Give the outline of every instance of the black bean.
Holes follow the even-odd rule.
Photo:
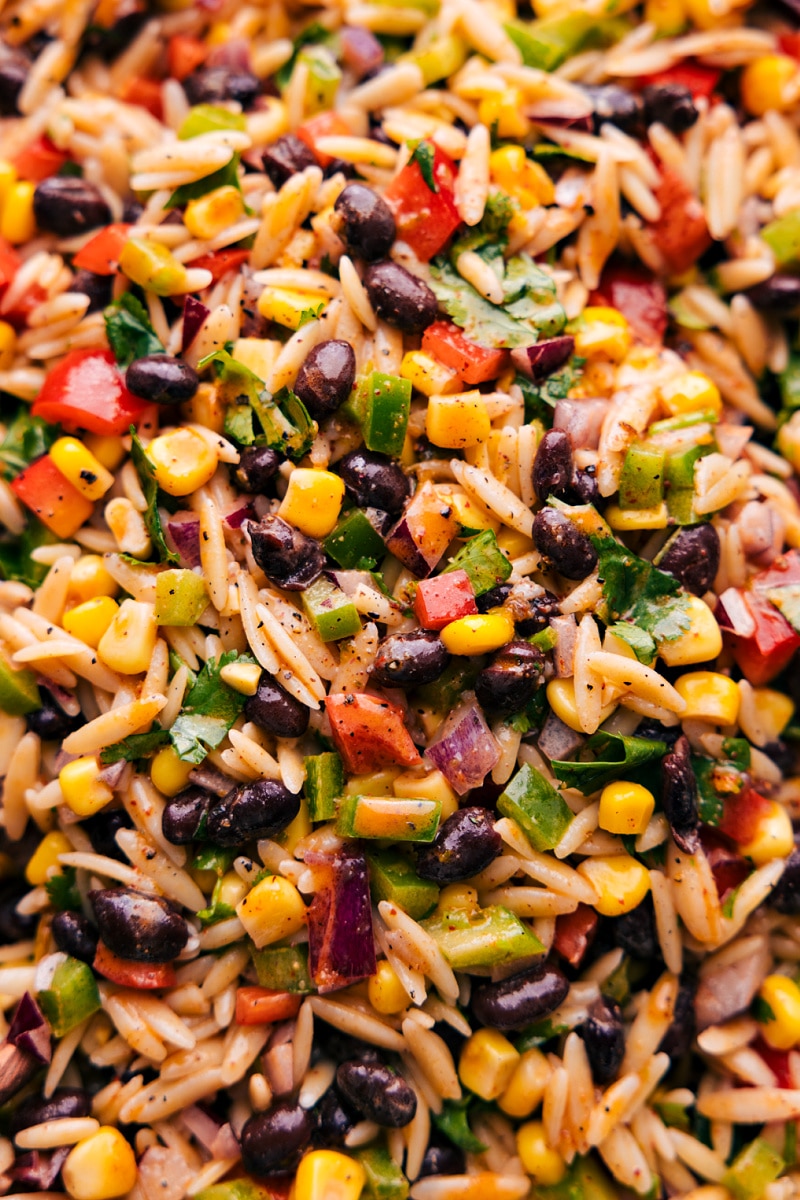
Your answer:
[[[86,1117],[91,1113],[91,1099],[88,1093],[80,1088],[65,1087],[56,1089],[49,1099],[45,1099],[38,1095],[29,1096],[19,1104],[11,1116],[10,1125],[10,1132],[13,1137],[22,1130],[52,1120]]]
[[[105,809],[81,821],[81,827],[88,835],[96,852],[119,861],[128,861],[115,839],[119,829],[129,829],[133,827],[133,823],[124,809]]]
[[[744,293],[756,308],[762,308],[784,312],[796,309],[800,302],[800,276],[776,274],[768,279],[748,289]]]
[[[90,921],[81,914],[71,911],[61,911],[54,914],[51,929],[54,940],[59,950],[90,965],[93,963],[97,947],[98,937],[97,931]]]
[[[560,499],[566,499],[573,475],[573,465],[571,444],[568,435],[562,430],[551,429],[545,433],[538,447],[533,468],[532,479],[534,490],[541,503],[545,503],[550,496]]]
[[[96,274],[86,270],[80,270],[75,275],[71,284],[70,291],[88,296],[90,302],[87,311],[89,313],[100,311],[111,302],[114,277]]]
[[[448,666],[451,658],[437,632],[425,630],[416,630],[405,634],[396,634],[388,637],[380,644],[372,671],[372,680],[381,686],[406,688],[434,682]]]
[[[694,527],[681,529],[670,542],[666,551],[658,562],[660,569],[674,575],[685,589],[699,596],[705,593],[712,585],[718,570],[720,559],[720,543],[717,531],[711,524],[702,524]]]
[[[37,184],[34,192],[33,205],[35,219],[38,226],[63,238],[76,236],[84,232],[109,223],[112,219],[111,211],[99,188],[81,178],[65,176],[52,176]]]
[[[290,178],[310,166],[317,166],[317,159],[307,144],[294,134],[286,134],[279,138],[266,150],[262,157],[265,172],[277,190]]]
[[[642,103],[635,94],[617,85],[584,85],[581,90],[586,94],[592,105],[594,116],[594,124],[596,133],[603,123],[610,122],[626,132],[634,134],[639,131],[642,121]]]
[[[190,364],[167,354],[153,354],[134,360],[128,367],[126,373],[126,385],[131,392],[138,397],[164,405],[180,404],[189,400],[195,395],[199,385],[199,376]]]
[[[451,1143],[447,1142],[429,1143],[423,1159],[422,1165],[418,1174],[418,1178],[440,1175],[462,1175],[466,1169],[466,1159],[463,1151]]]
[[[26,719],[28,729],[36,734],[44,740],[60,740],[79,727],[83,722],[83,716],[79,713],[73,717],[66,714],[49,691],[40,687],[40,692],[43,702],[42,707],[29,714]]]
[[[248,1119],[242,1128],[240,1138],[243,1164],[246,1171],[261,1176],[293,1174],[312,1136],[312,1123],[308,1113],[298,1105],[287,1102],[277,1102],[265,1111],[257,1113]]]
[[[646,718],[636,727],[636,737],[646,739],[663,741],[671,748],[681,735],[681,725],[666,726],[654,718]]]
[[[561,970],[553,964],[544,962],[497,983],[484,984],[473,991],[472,1000],[472,1010],[479,1023],[503,1031],[523,1029],[551,1013],[562,1003],[569,990],[569,982]]]
[[[595,1082],[602,1086],[609,1084],[616,1076],[624,1056],[625,1046],[624,1029],[620,1007],[615,1001],[607,997],[602,996],[593,1002],[589,1009],[587,1018],[579,1030],[583,1040]]]
[[[442,823],[433,842],[421,848],[417,857],[417,873],[423,878],[443,887],[469,878],[483,870],[501,853],[502,839],[495,829],[492,815],[487,809],[480,807],[465,807],[455,812]]]
[[[362,1060],[351,1060],[341,1064],[336,1071],[336,1084],[343,1097],[365,1118],[385,1127],[400,1128],[408,1124],[416,1114],[417,1102],[415,1093],[406,1081],[383,1064],[366,1062]]]
[[[615,944],[635,958],[645,961],[658,960],[660,956],[659,944],[655,921],[655,916],[652,898],[649,894],[634,910],[614,919],[612,927]]]
[[[270,838],[284,830],[300,810],[300,795],[292,793],[282,784],[274,780],[258,780],[239,785],[220,801],[212,806],[208,814],[206,832],[209,839],[217,845],[225,847],[240,847],[250,841],[262,838]]]
[[[199,68],[183,79],[183,88],[191,105],[206,104],[216,104],[221,101],[230,100],[238,101],[245,110],[251,107],[261,92],[261,83],[257,76],[248,71],[236,70],[224,66]]]
[[[695,124],[699,115],[689,88],[676,82],[659,86],[652,85],[644,87],[642,94],[647,125],[658,122],[664,125],[673,133],[681,134]]]
[[[175,959],[184,948],[188,939],[188,929],[186,923],[163,898],[121,887],[97,890],[89,893],[102,940],[109,950],[123,958],[139,962],[169,962]]]
[[[688,854],[696,851],[698,844],[698,810],[697,785],[692,765],[688,739],[682,735],[676,742],[672,750],[662,761],[662,806],[671,828],[672,835],[677,845]]]
[[[400,265],[390,260],[385,260],[371,265],[365,273],[364,282],[370,301],[378,316],[407,333],[420,333],[438,317],[438,305],[435,295],[427,285]]]
[[[546,591],[541,595],[530,597],[525,597],[517,601],[516,597],[512,597],[511,610],[515,618],[517,631],[525,637],[533,636],[547,627],[551,617],[559,616],[561,612],[558,598],[552,592]]]
[[[354,351],[348,342],[338,339],[332,339],[320,343],[311,350],[301,367],[295,383],[294,390],[314,420],[322,421],[339,408],[349,396],[355,380],[356,362]]]
[[[346,454],[338,463],[340,475],[344,482],[348,496],[360,507],[370,507],[380,509],[394,516],[399,515],[411,493],[411,482],[400,466],[385,455],[363,449]]]
[[[539,648],[525,641],[512,641],[499,650],[489,665],[480,672],[475,683],[475,690],[479,703],[500,713],[508,714],[521,711],[533,698],[544,680],[545,656]]]
[[[774,739],[764,744],[762,750],[785,777],[795,773],[794,766],[797,757],[794,747],[781,739]]]
[[[122,215],[122,221],[126,223],[136,224],[144,211],[143,205],[137,199],[130,199],[125,202]]]
[[[19,116],[18,101],[20,92],[26,80],[31,65],[22,57],[9,56],[0,63],[0,117]]]
[[[0,945],[9,945],[33,937],[38,923],[38,913],[18,913],[17,906],[30,889],[24,883],[13,881],[0,889]]]
[[[277,472],[280,462],[280,458],[274,449],[264,446],[244,447],[240,453],[240,460],[234,472],[234,477],[239,487],[244,491],[250,493],[262,494],[266,492],[270,482]]]
[[[597,563],[597,553],[588,538],[571,520],[556,509],[546,508],[539,512],[534,520],[532,536],[537,549],[551,561],[555,570],[568,579],[582,580],[592,572]]]
[[[199,787],[189,787],[168,800],[162,812],[162,834],[173,845],[184,845],[204,836],[208,814],[213,798],[209,792]]]
[[[267,515],[258,523],[247,521],[243,525],[251,541],[253,556],[257,564],[270,580],[281,588],[292,591],[302,591],[317,579],[325,567],[325,554],[318,542],[302,533],[277,516]]]
[[[510,594],[513,586],[509,584],[500,584],[476,597],[476,605],[480,613],[487,613],[490,609],[503,606]]]
[[[592,504],[598,499],[599,491],[594,468],[587,468],[574,471],[570,487],[571,499],[575,502],[583,504]]]
[[[674,1063],[689,1051],[694,1040],[696,1029],[695,1004],[695,995],[697,988],[696,980],[682,975],[675,1003],[672,1020],[658,1048],[662,1052],[667,1053]]]
[[[336,1087],[332,1085],[310,1112],[314,1127],[313,1140],[315,1145],[324,1148],[333,1148],[343,1145],[346,1137],[357,1121],[344,1106]]]
[[[246,719],[253,722],[267,732],[279,737],[292,738],[300,737],[306,732],[309,721],[309,709],[284,689],[280,683],[267,673],[262,673],[256,694],[248,699],[245,705],[245,713]]]
[[[769,897],[769,904],[779,912],[790,915],[800,915],[800,847],[798,847],[796,838],[794,848],[786,859],[783,874]]]
[[[338,230],[350,253],[371,262],[386,257],[394,242],[396,234],[395,219],[387,203],[371,188],[363,184],[354,182],[347,185],[339,195],[333,207],[341,220]]]

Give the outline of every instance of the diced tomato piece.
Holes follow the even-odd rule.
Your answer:
[[[753,1048],[758,1054],[776,1077],[777,1087],[791,1089],[797,1087],[790,1067],[789,1051],[783,1051],[772,1048],[763,1038],[759,1037],[752,1044]]]
[[[190,35],[176,34],[169,39],[167,51],[169,74],[181,82],[206,60],[208,49],[202,39]]]
[[[468,339],[456,325],[446,321],[438,321],[427,327],[423,334],[422,348],[445,365],[458,372],[464,383],[474,385],[496,379],[509,363],[509,354],[507,350],[484,347]]]
[[[764,592],[791,584],[800,584],[800,552],[793,550],[789,550],[774,560],[770,567],[756,574],[752,581],[752,589],[757,592]]]
[[[89,240],[73,258],[73,267],[104,276],[114,275],[118,269],[120,255],[128,237],[131,226],[125,223],[112,223],[102,229]]]
[[[440,630],[453,621],[462,617],[478,614],[478,610],[472,585],[465,571],[457,570],[418,582],[414,602],[414,611],[422,627],[431,630]]]
[[[420,259],[427,262],[442,249],[461,222],[454,198],[455,167],[451,159],[436,146],[434,155],[433,176],[439,191],[432,191],[425,180],[418,162],[410,162],[391,183],[384,194],[384,198],[394,213],[398,237],[408,243]]]
[[[316,144],[320,138],[335,136],[352,136],[352,131],[349,125],[342,116],[332,111],[326,111],[315,115],[304,122],[297,128],[296,134],[313,152],[322,168],[328,167],[334,160],[332,156],[319,151]]]
[[[556,923],[553,947],[572,967],[579,967],[596,934],[599,921],[598,913],[588,905],[581,903],[574,912],[560,915],[556,918]]]
[[[95,971],[112,982],[127,987],[148,990],[173,987],[177,981],[173,963],[145,963],[122,959],[109,950],[104,943],[100,940],[92,966]]]
[[[640,81],[642,86],[651,86],[662,87],[670,85],[677,85],[685,87],[691,92],[693,99],[704,97],[709,99],[718,85],[722,75],[722,70],[689,61],[685,61],[663,71],[642,77]]]
[[[123,83],[120,93],[120,98],[123,102],[144,108],[158,120],[163,120],[162,86],[159,80],[144,77],[134,76]]]
[[[730,648],[739,667],[749,682],[755,686],[761,686],[768,683],[786,667],[800,646],[800,637],[775,606],[758,591],[741,592],[741,597],[754,622],[754,632],[749,636],[736,634],[725,628],[725,617],[722,605],[717,606],[716,615],[721,624],[725,643]]]
[[[613,307],[624,315],[635,334],[642,340],[651,344],[658,344],[663,341],[668,319],[666,290],[650,271],[641,266],[616,261],[607,265],[602,274],[598,288],[590,297],[589,304]]]
[[[11,159],[20,178],[27,181],[37,183],[57,173],[68,160],[68,154],[58,149],[48,136],[41,135]]]
[[[700,837],[716,886],[720,902],[724,902],[729,893],[737,888],[751,874],[752,866],[733,847],[729,838],[721,833],[720,829],[702,825],[700,832]]]
[[[662,174],[662,178],[654,194],[661,208],[661,217],[649,226],[654,236],[655,242],[671,271],[679,274],[689,269],[711,245],[711,240],[702,206],[690,187],[678,172],[666,167]]]
[[[4,239],[0,237],[0,290],[4,289],[13,279],[22,262],[21,258],[14,248]]]
[[[256,986],[239,987],[236,994],[235,1023],[242,1025],[268,1024],[294,1017],[299,1010],[303,997],[298,994],[272,990]]]
[[[739,845],[745,845],[756,836],[760,820],[771,811],[772,806],[770,801],[761,795],[751,787],[746,787],[739,794],[730,795],[725,797],[723,818],[717,827],[719,831],[729,837]]]
[[[203,255],[191,261],[188,265],[193,268],[202,268],[210,271],[212,275],[212,283],[216,283],[228,272],[237,269],[249,259],[250,250],[242,249],[227,249]]]
[[[422,760],[404,724],[402,711],[393,704],[364,693],[329,695],[325,701],[326,711],[331,724],[333,739],[348,771],[354,774],[365,774],[388,765],[412,766],[420,764]]]
[[[61,424],[70,432],[82,430],[105,435],[118,435],[126,432],[131,424],[135,424],[150,407],[148,403],[128,392],[111,351],[91,350],[77,350],[69,353],[62,362],[48,373],[43,386],[33,405],[32,413],[53,424]]]
[[[48,454],[30,463],[10,484],[16,496],[54,533],[61,538],[70,538],[93,513],[94,505],[65,478],[55,465]]]

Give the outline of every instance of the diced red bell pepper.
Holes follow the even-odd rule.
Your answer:
[[[758,1054],[776,1077],[777,1087],[781,1088],[794,1089],[796,1085],[790,1066],[789,1051],[783,1051],[772,1048],[763,1038],[759,1037],[751,1045]]]
[[[504,370],[510,360],[509,351],[481,346],[467,338],[457,326],[447,321],[438,321],[427,327],[423,334],[422,349],[458,373],[465,384],[474,385],[493,380]]]
[[[118,435],[126,432],[131,424],[135,424],[149,408],[149,404],[128,391],[111,351],[93,350],[76,350],[69,353],[61,363],[49,372],[32,409],[32,413],[52,424],[60,423],[70,432],[82,430],[104,435]]]
[[[388,765],[412,766],[420,764],[422,760],[404,724],[402,711],[393,704],[364,693],[328,695],[325,704],[334,740],[348,772],[355,774],[365,774]]]
[[[104,943],[100,940],[92,966],[95,971],[113,983],[126,987],[148,990],[173,987],[176,982],[175,970],[172,963],[146,963],[122,959],[109,950]]]
[[[718,826],[719,831],[729,837],[739,845],[746,845],[756,836],[761,819],[771,811],[772,805],[768,799],[762,796],[753,787],[745,787],[740,793],[725,796],[723,817]]]
[[[768,683],[786,667],[800,646],[800,637],[779,611],[759,591],[741,592],[742,599],[754,622],[754,631],[749,637],[736,634],[725,628],[723,607],[719,605],[715,614],[721,623],[725,643],[730,648],[741,671],[752,685],[761,686]]]
[[[49,455],[45,455],[30,464],[11,482],[11,488],[19,499],[58,537],[70,538],[93,513],[94,505],[65,478],[55,465]]]
[[[635,334],[642,340],[651,344],[660,344],[663,340],[668,321],[666,289],[645,267],[614,260],[603,271],[598,288],[590,297],[589,304],[613,307],[624,315]]]
[[[68,154],[58,149],[48,136],[42,134],[16,155],[11,160],[20,178],[30,182],[38,183],[57,173],[68,160]]]
[[[336,136],[352,136],[352,131],[349,125],[342,116],[332,111],[320,112],[302,123],[296,130],[296,136],[310,148],[316,157],[319,164],[323,169],[329,166],[334,160],[333,156],[318,150],[316,143],[321,138]]]
[[[574,912],[559,915],[556,920],[553,948],[573,967],[579,967],[596,934],[599,921],[598,912],[582,902]]]
[[[0,290],[3,290],[13,279],[22,262],[21,258],[15,249],[4,239],[0,237]]]
[[[138,76],[134,76],[123,83],[120,93],[120,98],[123,102],[143,108],[149,112],[158,120],[163,120],[162,86],[159,80]]]
[[[174,78],[180,81],[184,79],[205,61],[208,53],[208,48],[202,39],[190,35],[176,34],[169,39],[167,50],[167,55],[169,74]]]
[[[112,223],[102,229],[91,238],[73,258],[73,267],[81,270],[85,270],[97,275],[108,276],[114,275],[118,269],[121,252],[128,239],[128,235],[131,225],[124,223]]]
[[[189,267],[209,270],[212,275],[212,283],[216,283],[229,271],[236,270],[249,259],[250,251],[245,249],[227,249],[202,255],[188,263]]]
[[[706,857],[716,885],[719,901],[723,902],[731,891],[738,888],[751,872],[752,867],[733,847],[728,837],[724,836],[719,829],[703,825],[700,830],[700,837]]]
[[[298,994],[272,990],[256,986],[239,987],[236,994],[235,1023],[242,1025],[250,1025],[269,1024],[294,1017],[299,1010],[303,997]]]
[[[454,198],[455,167],[451,159],[436,146],[434,154],[433,176],[438,188],[435,193],[427,185],[418,162],[411,162],[402,170],[385,191],[384,198],[395,216],[398,237],[407,243],[421,260],[427,262],[442,249],[461,222]]]
[[[666,168],[654,193],[661,209],[661,217],[649,226],[656,244],[671,271],[679,274],[689,269],[711,245],[711,240],[702,206],[688,184],[678,172],[670,168]]]
[[[466,571],[458,570],[418,582],[414,603],[414,610],[421,627],[431,630],[439,630],[459,618],[477,614],[478,610],[472,585]]]
[[[800,584],[800,553],[796,550],[789,550],[774,560],[771,566],[755,575],[752,581],[752,587],[754,591],[762,593],[788,585]]]
[[[663,71],[642,77],[640,81],[641,85],[661,87],[672,85],[684,86],[691,92],[693,99],[710,97],[717,87],[722,75],[722,70],[690,61],[685,61]]]

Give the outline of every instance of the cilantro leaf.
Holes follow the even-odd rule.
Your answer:
[[[74,867],[62,867],[60,874],[52,875],[45,883],[45,887],[51,906],[58,911],[79,911],[81,907],[81,898],[75,883],[76,877],[76,871]]]
[[[151,354],[164,353],[164,346],[156,334],[143,305],[132,293],[127,292],[104,310],[104,319],[108,341],[120,367],[125,368],[134,360]]]
[[[242,434],[242,444],[263,443],[297,462],[310,448],[318,429],[299,397],[289,388],[283,388],[273,396],[259,377],[247,367],[233,358],[227,350],[220,350],[200,360],[200,368],[213,363],[217,375],[220,398],[227,408],[233,407],[236,411],[230,422],[226,421],[225,431],[238,439],[237,432]],[[253,413],[263,431],[263,435],[256,434]],[[248,425],[247,406],[252,410]]]
[[[517,254],[507,261],[502,282],[506,311],[516,318],[530,323],[545,337],[556,336],[563,328],[567,319],[564,310],[557,300],[555,282],[526,254]]]
[[[652,563],[639,558],[612,537],[605,535],[589,535],[598,555],[598,574],[603,586],[605,614],[603,618],[607,624],[623,620],[650,634],[654,642],[674,640],[682,635],[690,626],[689,601],[675,577],[656,568]],[[623,636],[616,628],[616,636]]]
[[[456,325],[463,329],[466,336],[480,345],[492,348],[512,348],[535,344],[538,339],[538,331],[508,315],[504,309],[491,303],[483,297],[444,260],[438,259],[431,262],[431,278],[430,285],[437,299]]]
[[[714,826],[719,825],[723,818],[725,797],[740,794],[746,783],[746,776],[736,761],[727,761],[693,756],[691,762],[698,788],[698,815],[701,822]]]
[[[490,194],[487,198],[483,216],[478,226],[481,231],[493,234],[497,234],[505,230],[514,215],[516,208],[515,204],[509,195],[499,190]]]
[[[527,255],[516,255],[503,265],[500,252],[501,244],[496,237],[486,238],[484,246],[472,236],[468,236],[457,244],[458,249],[475,248],[490,263],[501,282],[504,295],[504,306],[498,306],[487,300],[460,275],[447,260],[440,257],[431,263],[431,286],[438,300],[456,324],[460,326],[468,337],[480,345],[495,348],[513,348],[535,344],[540,335],[550,337],[562,330],[566,319],[564,310],[555,297],[555,284]]]
[[[35,459],[46,453],[58,436],[57,428],[31,415],[29,406],[22,403],[13,417],[6,421],[5,433],[0,444],[0,472],[5,480],[11,480]]]
[[[515,1043],[515,1047],[520,1054],[524,1053],[529,1049],[539,1047],[568,1031],[569,1027],[564,1024],[555,1024],[550,1017],[546,1017],[533,1025],[529,1026]]]
[[[160,729],[154,729],[148,732],[130,735],[126,738],[103,749],[100,754],[101,764],[108,765],[121,760],[132,762],[145,758],[155,751],[168,744],[170,739],[168,731]]]
[[[633,649],[639,661],[648,665],[652,664],[656,651],[655,641],[650,634],[643,629],[628,622],[618,622],[609,627],[609,631]]]
[[[416,163],[419,167],[423,180],[431,192],[438,193],[439,188],[434,175],[435,149],[430,142],[423,140],[417,143],[410,158],[409,163]]]
[[[147,504],[147,508],[143,516],[149,533],[161,561],[170,564],[179,564],[180,560],[179,556],[170,550],[166,542],[158,508],[159,490],[152,465],[145,455],[144,448],[133,426],[130,430],[132,439],[131,455]]]
[[[725,738],[722,743],[722,752],[728,760],[744,771],[750,770],[751,762],[751,747],[746,738]]]
[[[228,686],[220,678],[221,668],[235,662],[252,663],[256,661],[249,655],[240,655],[235,651],[227,651],[218,660],[211,658],[203,667],[187,696],[181,712],[169,731],[170,740],[179,757],[184,761],[201,764],[210,750],[219,746],[244,707],[246,697]]]
[[[274,79],[279,90],[283,92],[288,85],[292,75],[298,54],[306,45],[319,45],[335,49],[337,42],[336,38],[320,21],[313,21],[293,39],[293,51],[289,60],[275,72]]]
[[[466,1152],[481,1153],[488,1148],[473,1134],[468,1121],[467,1110],[473,1099],[470,1094],[458,1101],[445,1100],[440,1114],[431,1113],[432,1120],[437,1128],[455,1145]]]
[[[165,205],[165,210],[184,206],[192,200],[199,198],[225,186],[231,186],[241,191],[238,169],[240,162],[240,156],[238,152],[234,152],[230,160],[216,171],[193,182],[179,186],[172,194]]]
[[[198,911],[197,914],[204,928],[208,926],[229,918],[235,915],[235,910],[231,905],[226,903],[222,900],[223,888],[223,876],[219,876],[212,893],[210,904],[203,909]]]
[[[31,555],[34,548],[54,543],[59,540],[35,517],[29,515],[24,529],[21,535],[11,541],[0,542],[0,576],[6,580],[22,582],[35,590],[41,583],[49,569],[48,565],[34,561]]]
[[[776,1019],[774,1011],[767,1001],[757,994],[751,1006],[751,1015],[760,1023],[765,1023]]]
[[[599,731],[586,740],[583,750],[588,750],[596,757],[591,761],[576,761],[554,760],[550,764],[558,780],[566,786],[576,788],[586,795],[592,794],[613,780],[623,776],[627,777],[631,771],[662,758],[667,752],[668,748],[665,742]]]
[[[318,318],[324,310],[325,306],[324,301],[320,301],[317,305],[311,306],[302,310],[299,319],[298,328],[302,328],[305,325]]]
[[[192,863],[192,870],[212,870],[220,878],[229,870],[238,852],[234,849],[222,848],[209,844],[201,848],[196,855]]]

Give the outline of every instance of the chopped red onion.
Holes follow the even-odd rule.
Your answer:
[[[569,360],[574,351],[574,338],[570,335],[563,335],[524,347],[519,347],[511,351],[511,357],[516,367],[529,378],[535,381],[543,380]]]
[[[63,1165],[70,1152],[70,1147],[60,1147],[50,1152],[35,1150],[17,1155],[14,1164],[8,1172],[8,1176],[16,1182],[39,1191],[48,1191],[56,1181]]]
[[[167,523],[167,534],[180,558],[182,566],[190,568],[200,565],[199,520],[192,515],[180,520],[180,515],[176,513],[174,518]]]
[[[609,401],[599,398],[592,398],[583,400],[565,399],[557,401],[554,413],[553,428],[567,433],[573,450],[598,448],[603,423],[609,408]]]
[[[714,428],[714,438],[721,453],[735,460],[739,458],[750,440],[754,431],[752,426],[738,425],[726,422],[721,422]]]
[[[538,99],[532,106],[525,110],[529,119],[544,127],[546,133],[547,126],[562,129],[570,129],[576,132],[592,133],[594,121],[592,108],[587,98],[585,107],[580,100],[551,98]]]
[[[220,1125],[218,1121],[203,1109],[196,1105],[192,1105],[181,1111],[180,1120],[186,1128],[195,1138],[200,1146],[204,1148],[210,1147],[220,1131]]]
[[[756,624],[745,599],[745,595],[739,588],[731,587],[723,592],[718,599],[714,615],[721,629],[741,637],[748,638],[752,637],[756,631]]]
[[[223,43],[212,48],[206,61],[209,67],[225,67],[238,72],[251,72],[252,68],[249,43],[244,37],[233,37]]]
[[[100,771],[98,778],[109,786],[114,791],[119,785],[121,780],[130,764],[121,758],[120,760],[106,767]]]
[[[577,635],[577,625],[573,613],[551,618],[550,625],[556,635],[557,640],[553,652],[554,663],[557,677],[562,678],[571,678],[574,673],[574,664]]]
[[[364,28],[345,26],[340,31],[341,53],[343,62],[351,69],[358,79],[380,66],[384,59],[384,51],[381,44],[372,32]]]
[[[189,781],[221,798],[227,795],[235,785],[234,781],[212,767],[204,765],[194,768],[189,775]]]
[[[437,733],[434,743],[427,748],[426,756],[442,773],[459,796],[463,795],[471,789],[480,786],[499,760],[501,752],[497,742],[492,734],[473,693],[467,692],[461,704],[448,716]]]
[[[315,854],[307,855],[305,861],[319,870],[320,884],[308,909],[309,961],[311,978],[322,994],[344,987],[374,974],[376,967],[368,870],[364,853],[354,845],[345,845],[333,856]]]
[[[32,995],[26,991],[16,1009],[9,1028],[6,1040],[11,1045],[35,1058],[38,1062],[48,1064],[51,1059],[51,1033],[50,1026]]]
[[[578,750],[583,743],[583,737],[567,725],[551,711],[548,715],[537,741],[538,748],[548,759],[562,761],[567,759]]]
[[[184,306],[181,347],[181,354],[185,352],[191,344],[210,313],[210,309],[193,296],[187,296]]]
[[[209,1146],[213,1159],[217,1160],[228,1159],[237,1159],[240,1155],[240,1149],[238,1141],[230,1124],[226,1123],[222,1126]]]
[[[248,503],[227,514],[224,518],[224,523],[231,529],[239,529],[245,520],[250,519],[255,519],[255,511],[249,503]]]

